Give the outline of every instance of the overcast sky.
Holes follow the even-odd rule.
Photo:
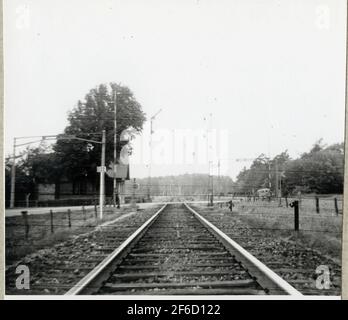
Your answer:
[[[262,153],[272,156],[287,149],[293,158],[308,150],[315,141],[322,137],[327,144],[344,141],[345,51],[346,5],[344,0],[316,1],[261,0],[239,1],[158,0],[154,1],[128,0],[123,1],[105,0],[36,0],[32,1],[8,0],[4,2],[5,108],[5,153],[11,152],[13,137],[61,133],[67,124],[67,114],[90,89],[101,83],[119,82],[129,87],[149,117],[161,108],[163,109],[154,122],[155,136],[167,132],[167,140],[173,130],[188,129],[196,134],[205,131],[210,123],[203,118],[212,113],[211,126],[224,136],[221,160],[223,173],[234,177],[244,165],[249,166],[251,162],[240,159],[251,159]],[[152,176],[192,172],[207,172],[207,164],[172,163],[152,165]],[[131,176],[142,177],[148,175],[147,160],[139,161],[139,138],[137,140],[131,172]],[[156,149],[154,157],[162,152]],[[145,126],[145,132],[149,133],[149,127]],[[215,158],[212,166],[218,165]]]

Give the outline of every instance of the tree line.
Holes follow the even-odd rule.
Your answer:
[[[232,191],[234,183],[231,177],[227,176],[214,176],[212,181],[207,174],[190,174],[186,173],[186,174],[156,177],[137,179],[135,179],[144,193],[150,191],[152,195],[174,196],[181,195],[188,195],[192,196],[199,195],[205,195],[210,193],[212,186],[214,195],[222,194],[226,194]]]
[[[330,145],[324,145],[321,138],[312,147],[309,152],[305,152],[298,159],[291,159],[286,150],[272,158],[268,158],[265,154],[262,154],[255,159],[249,169],[244,168],[237,176],[234,188],[236,192],[252,194],[258,189],[271,187],[272,194],[276,193],[276,185],[278,185],[283,195],[295,194],[299,192],[304,193],[329,194],[339,194],[343,192],[344,172],[344,143],[338,143]]]

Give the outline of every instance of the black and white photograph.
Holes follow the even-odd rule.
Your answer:
[[[340,300],[342,295],[342,246],[343,240],[347,19],[347,3],[343,0],[220,0],[3,0],[3,69],[4,73],[3,128],[4,265],[5,299],[126,299],[263,299],[305,299]],[[219,314],[219,304],[173,306],[172,314]],[[145,309],[136,305],[127,314],[159,316],[165,310]]]

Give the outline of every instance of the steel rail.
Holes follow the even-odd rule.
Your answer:
[[[185,203],[184,202],[185,207],[207,228],[219,239],[224,243],[227,249],[229,249],[232,254],[236,256],[237,260],[240,260],[252,275],[256,277],[256,281],[265,289],[268,289],[270,294],[286,294],[294,296],[303,296],[300,292],[292,286],[264,264],[234,241],[210,222]]]
[[[164,210],[168,203],[166,203],[150,218],[117,248],[99,264],[90,272],[69,290],[64,295],[75,295],[90,294],[94,292],[99,288],[101,283],[106,280],[109,276],[109,274],[117,264],[128,252],[128,251],[137,241],[158,217],[160,213]]]

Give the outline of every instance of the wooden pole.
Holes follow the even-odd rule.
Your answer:
[[[54,233],[54,229],[53,216],[53,212],[54,211],[50,210],[50,221],[51,233]]]
[[[293,202],[294,212],[294,227],[295,231],[298,231],[299,229],[299,203],[297,200]]]
[[[25,238],[28,239],[29,233],[29,228],[28,215],[28,211],[21,211],[22,216],[24,221],[25,231]]]
[[[105,164],[105,154],[106,136],[106,132],[104,129],[102,132],[102,148],[101,163],[100,182],[100,198],[99,202],[100,210],[100,219],[103,219],[103,215],[105,192],[105,173],[106,169]]]
[[[336,216],[337,215],[339,214],[338,206],[338,203],[337,198],[334,198],[334,203]]]
[[[116,209],[116,205],[117,187],[116,173],[117,163],[117,86],[115,87],[114,98],[114,142],[113,159],[114,163],[113,164],[113,198],[114,206]]]
[[[98,216],[96,211],[94,212],[95,214],[94,215],[95,217],[95,221],[98,221]],[[112,207],[112,203],[111,202],[110,207]]]
[[[71,210],[69,209],[67,210],[68,220],[68,225],[70,229],[71,227]]]
[[[316,205],[316,213],[320,214],[318,213],[320,213],[319,203],[319,199],[316,195],[315,199]]]
[[[294,230],[297,231],[299,230],[299,201],[297,200],[294,201],[289,204],[289,206],[294,208]]]
[[[82,206],[83,218],[85,222],[86,220],[86,213],[85,206]]]
[[[97,221],[97,206],[95,203],[94,207],[95,217]]]
[[[279,183],[278,170],[278,163],[276,158],[275,160],[275,197],[278,198],[279,196],[279,188],[278,181]]]

